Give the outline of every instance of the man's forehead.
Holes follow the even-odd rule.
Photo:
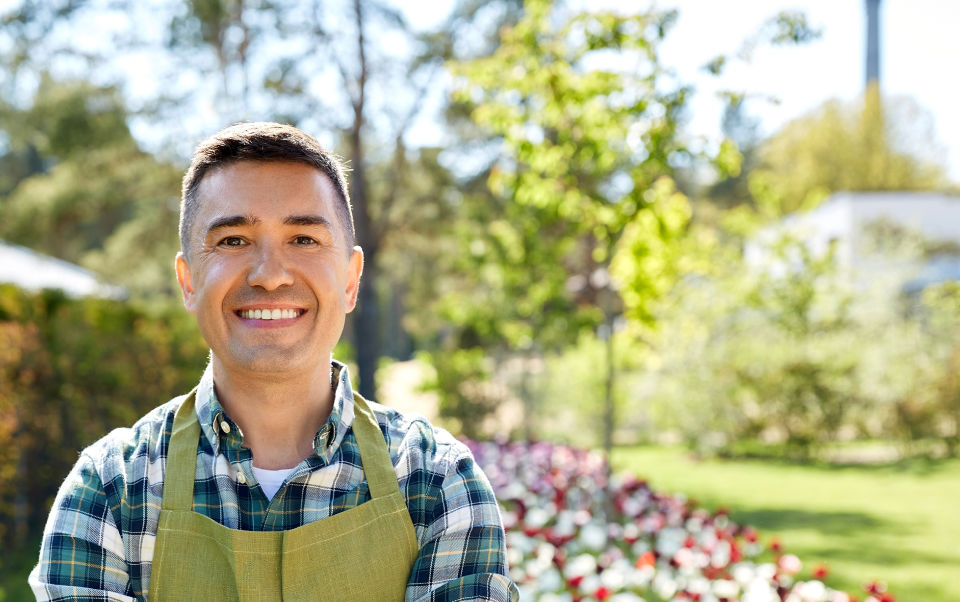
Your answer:
[[[208,232],[222,226],[224,221],[237,225],[255,225],[265,222],[275,223],[279,221],[289,225],[324,225],[337,234],[343,229],[344,237],[349,239],[337,209],[339,196],[329,176],[317,168],[300,162],[278,161],[237,161],[211,169],[202,179],[197,189],[197,217],[193,235],[202,240]]]
[[[265,161],[243,160],[212,167],[203,177],[198,185],[197,191],[202,196],[204,192],[216,194],[217,189],[232,186],[246,186],[271,183],[283,183],[295,179],[298,183],[309,182],[318,190],[323,192],[323,196],[336,195],[336,188],[328,175],[319,168],[304,163],[292,161]]]
[[[324,173],[309,166],[296,164],[265,165],[243,162],[218,168],[205,176],[197,189],[198,208],[200,215],[225,212],[242,213],[258,213],[262,211],[272,213],[285,207],[300,207],[295,213],[303,213],[306,207],[312,207],[312,212],[336,212],[337,193],[329,179]]]

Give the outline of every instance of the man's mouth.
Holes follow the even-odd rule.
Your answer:
[[[275,308],[273,309],[255,309],[239,310],[235,312],[239,317],[244,319],[267,320],[271,320],[290,319],[298,317],[307,311],[304,309],[281,309]]]

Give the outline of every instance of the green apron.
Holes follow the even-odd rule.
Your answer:
[[[354,429],[371,498],[365,503],[332,516],[287,531],[267,532],[230,529],[193,510],[193,490],[200,428],[194,407],[195,396],[192,392],[177,410],[169,446],[162,501],[149,588],[149,600],[368,600],[403,600],[408,577],[419,550],[415,532],[382,434],[371,409],[359,395],[354,395],[355,407]]]

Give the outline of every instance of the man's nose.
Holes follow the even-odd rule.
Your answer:
[[[250,287],[260,287],[266,290],[274,290],[283,286],[293,285],[293,276],[287,265],[287,260],[279,249],[267,246],[262,248],[260,253],[254,258],[255,262],[248,274],[247,280]]]

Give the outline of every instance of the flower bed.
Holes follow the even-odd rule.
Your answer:
[[[615,475],[607,488],[606,466],[601,454],[552,443],[498,443],[466,441],[496,491],[505,525],[511,576],[521,590],[521,600],[638,602],[675,601],[728,602],[853,602],[859,598],[826,586],[827,568],[822,563],[805,572],[799,557],[786,553],[775,538],[764,545],[753,528],[734,524],[723,510],[711,513],[678,496],[661,495],[650,490],[646,483],[631,476]],[[893,597],[880,582],[865,585],[864,602],[893,602]]]

